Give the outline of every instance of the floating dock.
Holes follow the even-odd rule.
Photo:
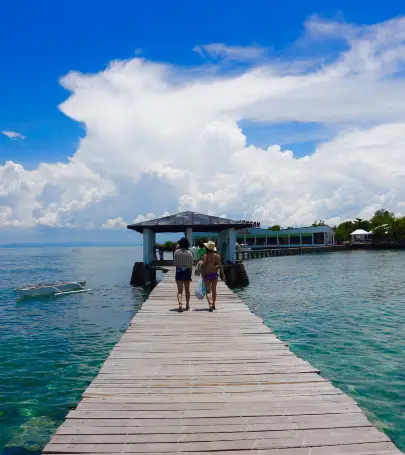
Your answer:
[[[177,314],[176,286],[172,267],[162,282],[155,288],[107,359],[75,410],[70,411],[63,423],[44,450],[44,454],[139,454],[246,455],[332,455],[401,454],[388,437],[372,426],[354,400],[337,389],[307,362],[297,357],[272,332],[224,283],[219,282],[217,310],[209,314],[207,302],[198,302],[192,292],[191,311]]]

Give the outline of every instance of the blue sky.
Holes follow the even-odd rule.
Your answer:
[[[129,1],[81,1],[57,2],[49,0],[2,1],[0,17],[0,36],[2,63],[0,73],[0,131],[15,131],[25,136],[25,140],[12,140],[0,134],[0,167],[9,160],[22,165],[25,171],[36,171],[40,163],[64,163],[77,152],[91,122],[87,122],[85,108],[78,109],[71,95],[79,92],[78,77],[68,91],[59,81],[71,71],[100,76],[111,62],[142,57],[147,62],[160,63],[191,81],[201,81],[196,76],[194,80],[187,74],[187,69],[205,71],[209,64],[215,65],[223,58],[211,53],[206,61],[200,53],[193,51],[194,47],[222,43],[230,48],[256,49],[260,57],[222,61],[215,73],[216,80],[248,72],[253,68],[280,63],[313,59],[318,69],[336,59],[354,44],[352,35],[342,41],[346,24],[351,24],[356,35],[362,33],[362,27],[370,27],[401,16],[405,13],[405,3],[397,1],[283,1],[231,1],[179,2],[156,1],[143,2]],[[303,120],[302,112],[296,119],[289,113],[279,121],[273,114],[270,121],[262,112],[272,101],[265,101],[238,116],[235,121],[246,137],[246,145],[265,148],[276,143],[283,149],[292,149],[296,158],[312,154],[318,146],[345,132],[355,123],[362,127],[371,127],[385,123],[385,118],[350,118],[330,121],[312,114],[311,102],[307,102],[308,121]],[[163,198],[155,204],[149,199],[150,208],[132,203],[133,217],[150,212],[161,214],[166,210],[172,211],[183,205],[180,193],[165,180],[161,182],[161,193],[174,195],[170,201]],[[339,31],[337,38],[331,33],[325,38],[307,39],[304,23],[311,17],[321,18],[324,23],[338,24]],[[270,208],[254,207],[254,203],[247,203],[240,209],[266,221],[277,221],[269,212],[277,210],[277,200]],[[17,195],[9,193],[3,203],[5,216],[11,218],[10,211],[27,209],[26,202],[16,202]],[[108,218],[132,221],[127,214],[114,209],[114,203],[108,203]],[[219,202],[214,212],[237,216],[234,206]],[[51,179],[45,191],[54,198],[66,190],[56,189],[55,179]],[[141,179],[161,178],[161,171],[144,170]],[[91,167],[86,156],[86,166],[104,179],[109,177],[95,165]],[[370,195],[367,200],[356,205],[357,215],[366,203],[374,208],[374,199]],[[125,183],[120,194],[140,194]],[[308,218],[319,215],[325,217],[318,204],[317,209],[308,214]],[[346,217],[333,207],[326,215]],[[0,232],[0,243],[9,237],[9,229]],[[57,106],[69,99],[68,107],[63,113]],[[317,72],[308,66],[302,76]],[[291,214],[283,214],[292,225]],[[251,183],[243,194],[253,191]],[[20,213],[15,216],[20,222],[24,215]],[[42,202],[43,188],[37,198]],[[304,222],[304,215],[295,222]],[[37,182],[38,177],[33,174],[32,178]],[[384,195],[392,189],[386,187]],[[110,188],[106,193],[117,191]]]

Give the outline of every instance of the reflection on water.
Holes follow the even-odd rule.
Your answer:
[[[321,370],[321,374],[331,380],[338,387],[356,399],[373,423],[388,434],[400,448],[405,449],[405,284],[404,279],[405,251],[359,251],[351,252],[271,258],[245,262],[251,285],[237,291],[246,304],[272,328],[278,336],[289,343],[292,350]]]

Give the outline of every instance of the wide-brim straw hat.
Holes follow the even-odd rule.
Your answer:
[[[213,241],[209,241],[206,243],[204,243],[204,245],[208,250],[216,252],[217,250],[215,243]]]

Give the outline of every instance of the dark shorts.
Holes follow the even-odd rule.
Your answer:
[[[176,273],[175,277],[176,281],[190,281],[192,280],[191,276],[192,274],[192,270],[189,268],[176,268]]]
[[[205,274],[204,279],[208,281],[213,281],[218,279],[218,273],[214,272],[215,273],[209,273]]]

